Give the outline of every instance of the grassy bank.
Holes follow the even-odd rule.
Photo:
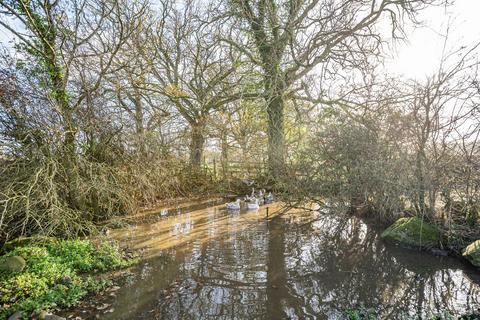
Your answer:
[[[11,315],[18,311],[22,312],[22,318],[26,319],[40,314],[41,311],[52,311],[73,306],[84,297],[90,293],[94,293],[108,286],[112,281],[102,273],[107,271],[127,267],[136,263],[136,259],[127,257],[115,243],[106,243],[96,244],[88,240],[63,240],[49,239],[49,240],[17,247],[10,251],[0,256],[0,313],[0,319],[6,319]]]

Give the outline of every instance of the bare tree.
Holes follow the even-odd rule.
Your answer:
[[[427,204],[430,211],[434,213],[440,186],[446,182],[440,180],[445,176],[444,167],[448,160],[448,155],[458,153],[456,131],[465,131],[459,137],[465,137],[465,133],[471,132],[464,125],[465,121],[469,122],[472,117],[477,93],[468,79],[471,75],[471,68],[477,65],[477,61],[472,58],[472,54],[479,47],[478,43],[467,50],[463,47],[449,54],[445,54],[435,75],[428,78],[425,82],[413,81],[407,84],[407,89],[411,94],[411,99],[405,104],[407,108],[405,111],[410,122],[407,127],[413,138],[413,148],[415,156],[415,174],[417,181],[416,209],[422,214],[427,214]]]
[[[233,51],[227,46],[218,41],[218,25],[209,23],[210,18],[208,10],[204,10],[202,4],[189,1],[185,5],[177,6],[171,1],[163,1],[159,19],[148,35],[148,44],[139,50],[144,56],[152,76],[152,81],[147,86],[148,90],[163,94],[177,110],[188,124],[190,128],[190,163],[194,169],[199,169],[202,160],[205,141],[207,124],[212,112],[220,109],[228,103],[237,99],[254,96],[243,91],[241,86],[239,86],[242,66],[241,56]]]
[[[12,33],[24,49],[24,54],[37,64],[32,70],[45,89],[47,97],[52,109],[61,118],[63,139],[63,153],[67,171],[75,172],[76,147],[75,142],[78,129],[75,113],[79,106],[86,101],[92,93],[99,89],[106,74],[111,71],[113,59],[122,45],[135,29],[138,19],[143,13],[143,5],[133,2],[109,2],[85,0],[64,2],[54,1],[7,1],[0,1],[1,13],[10,17],[21,26],[16,28],[0,19],[0,26]],[[75,78],[80,69],[88,76],[87,81],[78,86]],[[69,190],[71,202],[75,204],[74,183],[74,174],[72,174]]]
[[[225,40],[248,57],[253,64],[261,68],[263,79],[263,96],[265,100],[268,120],[269,154],[269,166],[275,177],[283,167],[285,151],[284,128],[285,101],[294,88],[294,84],[302,81],[302,79],[321,65],[323,76],[328,75],[334,77],[337,72],[364,68],[370,56],[378,54],[382,41],[382,33],[375,27],[384,16],[390,18],[391,31],[394,38],[402,34],[402,22],[405,16],[414,18],[415,12],[436,1],[430,0],[400,1],[396,0],[369,1],[331,0],[293,1],[280,1],[268,0],[248,1],[234,0],[227,3],[228,14],[236,19],[235,27],[231,37]]]

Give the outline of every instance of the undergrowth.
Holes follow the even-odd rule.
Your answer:
[[[156,158],[144,159],[126,157],[116,163],[99,163],[79,156],[73,169],[67,169],[60,155],[45,151],[45,153],[33,152],[31,157],[27,159],[16,158],[8,161],[0,161],[0,245],[19,236],[38,234],[63,238],[73,238],[96,233],[99,223],[120,215],[125,215],[133,212],[140,207],[155,205],[159,200],[177,197],[215,192],[217,183],[211,175],[205,171],[195,173],[188,169],[188,165],[175,158],[169,159]]]
[[[112,283],[108,278],[96,275],[97,271],[105,271],[127,267],[136,263],[136,259],[126,258],[117,245],[112,243],[104,243],[97,245],[87,240],[55,240],[43,245],[38,245],[18,247],[2,256],[2,260],[7,257],[20,256],[25,260],[26,266],[21,272],[15,273],[0,270],[0,319],[5,319],[17,311],[21,311],[24,318],[28,318],[32,313],[36,314],[43,310],[51,310],[70,307],[74,305],[87,294],[99,291]]]

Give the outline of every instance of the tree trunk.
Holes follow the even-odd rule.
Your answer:
[[[64,124],[63,126],[64,130],[63,151],[63,163],[65,167],[66,177],[66,189],[67,201],[72,208],[78,208],[79,206],[77,187],[77,182],[79,175],[77,168],[77,161],[75,151],[76,129],[73,118],[73,113],[67,105],[64,105],[62,109],[62,116]]]
[[[205,141],[205,129],[206,125],[202,120],[191,125],[191,131],[190,154],[190,164],[193,170],[200,170],[202,158],[203,158],[203,154]]]
[[[228,143],[227,136],[226,132],[222,131],[221,136],[221,159],[222,173],[223,177],[227,177],[228,173]]]
[[[284,100],[282,96],[282,89],[277,87],[273,89],[269,84],[271,80],[267,81],[266,89],[269,93],[266,98],[267,112],[267,118],[268,154],[268,168],[271,175],[274,180],[278,180],[284,169],[285,144],[284,137]]]
[[[77,167],[77,160],[75,146],[77,128],[74,117],[74,110],[70,107],[68,99],[68,94],[66,89],[63,85],[63,80],[61,70],[52,63],[51,69],[55,70],[51,73],[51,78],[54,85],[52,92],[61,113],[63,124],[64,135],[63,142],[63,154],[61,155],[63,163],[65,167],[66,177],[66,190],[67,200],[71,208],[79,208],[80,204],[78,200],[77,183],[79,177],[79,173]]]
[[[73,125],[73,120],[70,112],[68,111],[63,115],[64,127],[64,139],[63,143],[64,147],[65,157],[72,161],[73,163],[77,162],[75,160],[75,151],[76,129],[74,123]]]
[[[138,151],[141,156],[143,156],[146,154],[144,129],[143,112],[143,108],[140,94],[138,88],[135,88],[134,104],[135,106],[135,124],[137,145]]]
[[[425,159],[423,147],[417,154],[416,159],[416,164],[417,186],[417,200],[418,210],[420,214],[424,214],[426,213],[425,202],[425,186],[424,167],[423,169],[424,163],[424,157]]]

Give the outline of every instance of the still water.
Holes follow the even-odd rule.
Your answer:
[[[357,218],[345,216],[295,210],[285,213],[280,213],[281,205],[270,205],[268,218],[265,205],[257,212],[227,213],[222,204],[207,202],[189,203],[135,217],[136,225],[114,231],[112,236],[121,242],[135,248],[144,250],[146,260],[136,268],[130,281],[118,291],[112,306],[112,312],[101,317],[107,319],[338,319],[346,309],[362,306],[375,309],[382,319],[419,319],[446,312],[457,315],[479,313],[480,303],[480,271],[451,257],[439,257],[386,244],[379,239],[378,232]],[[173,258],[164,258],[167,253]]]

